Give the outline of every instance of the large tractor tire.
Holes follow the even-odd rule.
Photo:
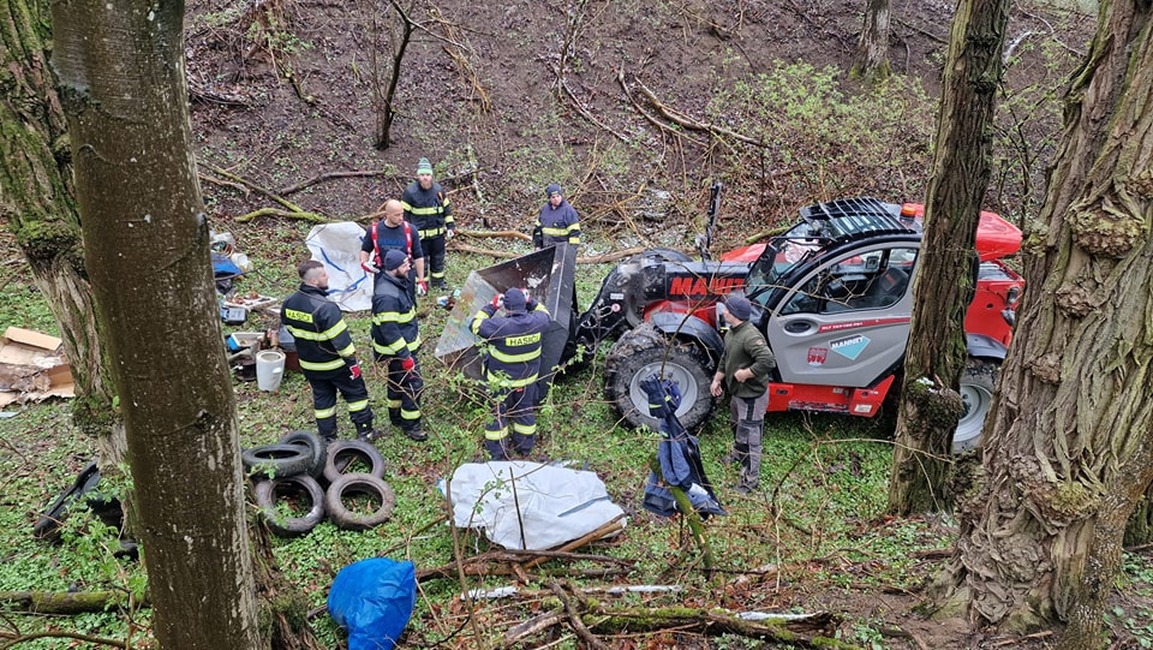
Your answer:
[[[648,322],[624,334],[612,347],[606,360],[606,393],[609,400],[622,415],[627,424],[634,426],[646,425],[656,431],[658,420],[648,415],[648,400],[639,383],[653,373],[676,382],[682,394],[682,402],[676,414],[682,425],[688,429],[696,428],[703,424],[713,405],[713,399],[709,391],[713,367],[709,357],[699,346],[678,341],[666,336]]]
[[[970,358],[960,380],[960,392],[965,408],[953,437],[953,453],[960,453],[974,448],[979,445],[984,422],[991,410],[993,393],[1000,367],[994,362]]]

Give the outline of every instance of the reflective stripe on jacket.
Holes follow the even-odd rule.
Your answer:
[[[408,283],[385,273],[375,290],[372,302],[373,315],[371,331],[374,351],[378,354],[400,358],[410,357],[422,344],[414,301],[409,290]]]
[[[297,292],[284,301],[281,311],[281,320],[296,340],[297,353],[302,370],[314,372],[327,372],[341,369],[347,366],[350,360],[354,363],[355,348],[339,307],[326,299],[326,292],[316,287],[301,284]]]
[[[546,203],[542,208],[535,223],[534,241],[538,239],[539,247],[547,247],[555,244],[566,243],[575,245],[580,243],[580,232],[579,217],[576,211],[565,199],[554,209],[550,203]]]
[[[455,229],[455,225],[450,202],[440,185],[434,182],[428,190],[421,189],[419,182],[413,182],[404,191],[401,201],[405,214],[405,219],[415,225],[419,232],[421,238],[426,239],[444,235],[447,229]]]
[[[499,387],[520,388],[536,382],[539,373],[543,333],[549,325],[550,315],[542,305],[538,304],[532,312],[514,312],[501,316],[494,316],[496,308],[488,304],[478,312],[471,324],[471,330],[487,343],[486,379]]]

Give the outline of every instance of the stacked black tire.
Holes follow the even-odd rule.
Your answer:
[[[243,449],[242,459],[246,469],[255,481],[254,497],[262,518],[270,530],[279,536],[294,537],[308,533],[326,517],[339,528],[350,530],[365,530],[386,522],[395,508],[395,495],[384,479],[385,463],[378,450],[370,443],[357,440],[338,440],[326,445],[314,432],[292,431],[285,435],[275,444]],[[375,510],[366,514],[355,512],[346,506],[346,499],[357,494],[367,495],[380,504]],[[278,505],[284,498],[295,496],[305,499],[309,505],[307,513],[297,516],[285,515]],[[371,468],[366,472],[344,473],[358,459]]]

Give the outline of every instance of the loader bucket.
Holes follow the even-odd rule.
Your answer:
[[[478,311],[495,296],[512,287],[527,289],[535,299],[543,304],[551,316],[550,326],[542,335],[541,381],[538,385],[541,400],[546,395],[568,342],[575,319],[575,292],[576,247],[561,244],[538,251],[470,273],[455,304],[434,352],[435,356],[449,367],[462,372],[471,379],[482,380],[484,375],[476,344],[478,340],[470,328],[471,321]]]

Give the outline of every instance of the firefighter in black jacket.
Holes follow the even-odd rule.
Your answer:
[[[411,295],[408,274],[411,265],[407,254],[393,248],[385,253],[382,260],[383,267],[372,301],[373,322],[371,330],[375,361],[387,363],[389,415],[391,423],[402,430],[407,437],[416,441],[425,441],[428,435],[422,431],[419,396],[423,386],[416,355],[421,344],[415,302]]]
[[[441,186],[433,181],[433,169],[427,158],[420,158],[417,169],[417,180],[406,187],[401,200],[405,219],[413,224],[418,230],[427,259],[425,266],[434,287],[441,289],[446,288],[445,260],[447,240],[452,238],[455,232],[455,224],[450,201]]]
[[[374,439],[373,418],[367,388],[355,356],[355,348],[340,309],[326,298],[328,287],[328,275],[322,263],[313,259],[299,265],[298,272],[302,282],[297,292],[284,301],[281,311],[281,320],[295,339],[301,368],[312,389],[315,415],[319,435],[328,442],[337,438],[336,411],[337,391],[341,394],[347,403],[350,417],[356,428],[358,439],[369,440]]]
[[[494,420],[485,426],[485,447],[493,460],[507,460],[510,450],[523,455],[529,454],[534,446],[536,426],[535,414],[543,332],[547,329],[550,319],[548,311],[536,301],[528,299],[521,289],[511,288],[478,311],[471,324],[471,330],[487,343],[486,378],[495,401]],[[495,316],[496,311],[503,305],[505,316]],[[508,442],[511,424],[511,446]]]

